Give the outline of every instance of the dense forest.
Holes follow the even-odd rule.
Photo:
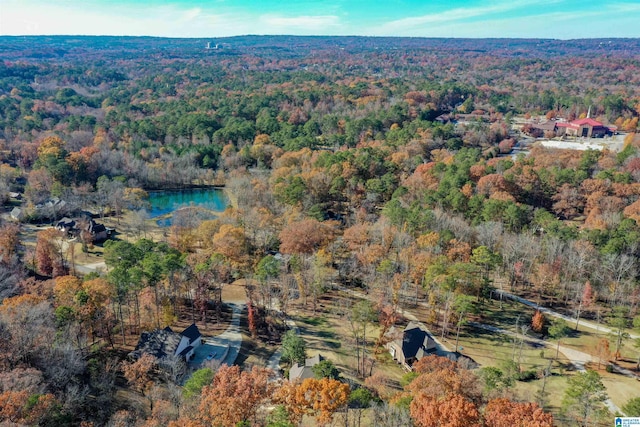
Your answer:
[[[200,426],[258,425],[287,426],[306,422],[390,426],[401,425],[502,426],[521,420],[534,426],[611,424],[600,374],[591,370],[571,376],[562,410],[553,410],[547,391],[511,400],[514,381],[530,374],[521,366],[469,368],[444,359],[423,358],[399,385],[384,380],[384,370],[371,372],[386,332],[401,321],[402,310],[423,307],[422,321],[443,337],[460,335],[473,322],[487,322],[498,291],[508,291],[581,320],[580,316],[618,331],[598,345],[598,354],[614,367],[638,358],[640,319],[640,137],[636,136],[640,111],[640,39],[541,40],[251,36],[208,40],[61,36],[57,37],[0,37],[0,255],[0,421],[21,425]],[[281,318],[290,310],[321,311],[328,294],[347,291],[371,297],[343,308],[339,315],[352,325],[355,366],[342,378],[330,369],[300,384],[272,380],[274,373],[261,366],[207,367],[190,376],[143,357],[133,362],[126,357],[141,332],[173,325],[186,315],[199,325],[223,322],[229,314],[221,293],[232,282],[247,289],[247,334],[283,343]],[[215,219],[201,219],[193,209],[182,212],[162,239],[142,238],[149,190],[223,186],[232,204]],[[550,120],[573,120],[589,116],[610,127],[625,142],[621,150],[562,150],[533,145],[522,154],[513,154],[529,125]],[[77,258],[60,229],[43,227],[83,211],[120,220],[127,211],[137,218],[138,238],[117,238],[97,245],[90,233],[79,233],[83,253],[99,245],[107,270],[82,275],[74,269]],[[538,313],[527,322],[538,338],[562,339],[569,328]],[[623,410],[640,417],[640,390]],[[380,336],[366,336],[369,322]],[[30,239],[27,229],[39,229]]]

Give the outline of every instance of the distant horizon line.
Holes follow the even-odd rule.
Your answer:
[[[387,38],[398,39],[451,40],[531,40],[564,41],[562,42],[585,40],[640,40],[640,37],[592,37],[570,38],[565,39],[561,38],[516,37],[457,37],[435,36],[407,36],[385,35],[324,35],[320,34],[314,35],[278,34],[245,34],[229,36],[186,37],[146,35],[123,35],[101,34],[27,34],[23,35],[19,34],[0,34],[0,38],[26,38],[49,37],[93,37],[98,38],[102,37],[121,38],[141,38],[164,39],[186,40],[219,39],[226,39],[246,37],[257,37],[261,38],[272,37],[315,38],[360,38],[383,39]]]

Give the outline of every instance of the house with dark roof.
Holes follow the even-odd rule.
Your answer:
[[[78,236],[83,231],[81,228],[89,232],[94,243],[99,243],[109,238],[113,231],[113,230],[106,227],[102,224],[96,222],[89,216],[85,215],[84,217],[76,220],[65,217],[58,221],[55,228],[65,233],[71,238]]]
[[[94,242],[101,242],[109,238],[113,230],[106,227],[103,224],[97,223],[92,219],[88,222],[87,230],[91,235]]]
[[[66,217],[64,217],[56,224],[56,228],[60,231],[64,232],[69,235],[73,233],[72,232],[76,227],[76,221]]]
[[[149,354],[160,360],[170,356],[181,356],[186,362],[193,357],[195,349],[202,344],[202,340],[200,332],[195,324],[192,324],[181,333],[174,332],[170,327],[142,333],[135,350],[128,355],[132,358],[136,360],[144,354]]]
[[[199,347],[202,343],[201,333],[195,324],[195,322],[188,327],[180,334],[181,340],[176,351],[176,354],[183,355],[187,361],[193,356],[195,348]]]
[[[387,337],[391,340],[385,345],[394,359],[410,371],[413,364],[427,355],[435,353],[437,347],[435,341],[425,326],[419,322],[411,321],[402,332],[393,326],[387,333]]]
[[[304,379],[313,378],[315,376],[312,368],[318,364],[325,359],[324,357],[319,354],[317,355],[306,359],[304,365],[299,365],[295,362],[289,371],[289,381],[304,380]]]

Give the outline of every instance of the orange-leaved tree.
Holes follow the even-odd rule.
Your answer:
[[[524,427],[553,427],[553,416],[546,412],[535,403],[529,402],[514,402],[506,398],[498,398],[490,401],[485,408],[484,417],[486,427],[511,427],[515,426]]]
[[[440,426],[458,427],[480,425],[480,414],[477,407],[481,403],[482,395],[478,378],[475,374],[447,358],[436,356],[429,356],[422,359],[414,365],[414,369],[419,375],[406,387],[406,391],[413,397],[410,406],[411,415],[417,425],[421,427]]]
[[[153,384],[152,372],[158,360],[154,356],[145,353],[136,361],[132,363],[124,362],[122,364],[122,368],[124,376],[132,387],[142,395],[146,396]],[[150,402],[152,404],[151,399]]]
[[[51,415],[55,407],[58,403],[53,395],[49,394],[31,394],[25,390],[19,391],[13,391],[7,390],[0,394],[0,424],[5,425],[40,425],[46,417]]]
[[[305,380],[301,383],[285,383],[275,394],[274,399],[276,403],[283,404],[287,410],[293,423],[299,423],[304,415],[316,416],[319,423],[330,423],[335,412],[346,405],[348,401],[350,389],[348,385],[336,380],[327,378],[317,379],[311,378]]]
[[[531,326],[532,330],[539,333],[543,331],[545,319],[544,316],[541,311],[538,310],[537,309],[532,318]]]
[[[417,395],[415,395],[410,405],[411,416],[418,427],[481,427],[480,414],[475,404],[460,394],[454,393],[449,393],[442,397],[438,397],[422,392]]]
[[[245,421],[251,422],[255,421],[257,411],[272,393],[273,384],[268,381],[274,372],[268,369],[255,367],[250,371],[241,371],[237,365],[232,366],[222,365],[214,377],[212,383],[202,389],[198,419],[206,425],[223,426],[232,426]]]

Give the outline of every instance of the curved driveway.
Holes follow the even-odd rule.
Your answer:
[[[229,326],[226,331],[217,336],[209,337],[202,337],[202,345],[196,349],[196,354],[192,363],[196,366],[201,365],[206,359],[209,354],[214,354],[213,360],[217,361],[221,364],[233,365],[237,358],[242,342],[242,338],[240,330],[240,320],[241,314],[247,304],[240,303],[232,303],[228,302],[227,304],[232,307],[232,318]]]
[[[280,367],[280,362],[282,355],[282,346],[277,349],[269,359],[267,363],[267,368],[273,370],[277,378],[281,376]],[[296,334],[299,334],[299,330],[294,321],[289,319],[288,318],[285,322],[288,328],[295,331]]]

